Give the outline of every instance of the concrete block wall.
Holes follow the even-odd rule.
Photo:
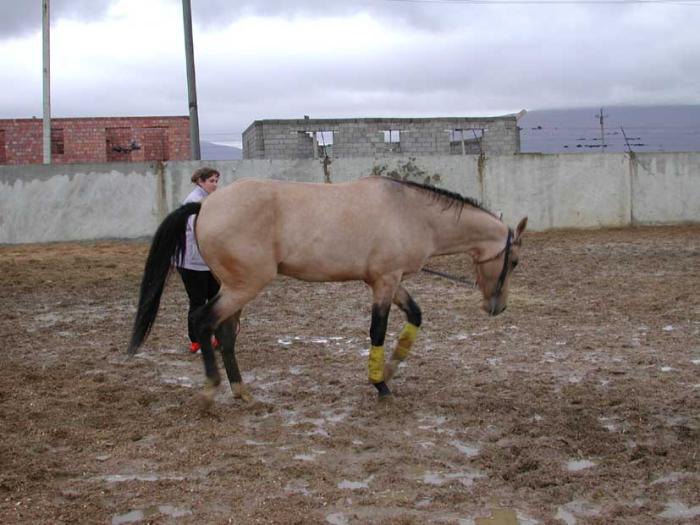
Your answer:
[[[222,188],[243,177],[300,181],[342,183],[377,173],[427,183],[479,199],[490,209],[503,212],[505,221],[513,226],[523,216],[528,215],[530,229],[620,227],[632,225],[687,223],[700,223],[700,153],[650,153],[646,154],[567,154],[551,155],[529,154],[493,156],[462,155],[409,157],[384,157],[339,158],[324,166],[323,159],[215,161],[186,161],[162,163],[119,163],[37,166],[0,166],[0,243],[18,243],[141,237],[152,235],[166,214],[176,208],[192,188],[190,177],[194,170],[204,165],[212,166],[220,171]]]
[[[189,117],[185,116],[172,117],[54,118],[51,122],[53,140],[51,164],[96,163],[115,161],[184,160],[190,159]],[[39,119],[0,119],[0,164],[18,165],[43,163],[43,121]],[[141,149],[130,149],[132,142],[136,143]],[[57,148],[59,138],[63,148]],[[114,148],[127,151],[115,152]]]
[[[501,155],[515,154],[520,151],[520,139],[516,116],[486,118],[428,118],[406,119],[372,118],[364,119],[324,119],[268,120],[255,121],[243,134],[243,158],[248,159],[293,159],[314,158],[313,141],[304,139],[307,132],[333,132],[332,158],[387,157],[406,155],[420,156],[462,154],[461,143],[457,149],[451,139],[451,131],[462,129],[467,130],[475,129],[484,134],[479,143],[470,144],[467,153],[479,153],[483,150],[484,154]],[[399,143],[386,142],[385,131],[398,132]]]

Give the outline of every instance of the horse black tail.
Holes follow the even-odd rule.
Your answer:
[[[162,294],[173,260],[179,261],[184,254],[185,244],[185,231],[188,219],[192,215],[198,214],[201,208],[201,202],[184,204],[168,215],[159,226],[153,238],[145,266],[140,289],[139,302],[134,322],[131,339],[128,349],[130,355],[134,354],[147,337],[155,321],[159,307]]]

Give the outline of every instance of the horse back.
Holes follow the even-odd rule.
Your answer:
[[[205,199],[197,224],[197,235],[201,253],[212,269],[224,265],[242,265],[251,269],[260,268],[307,280],[372,280],[374,276],[397,270],[417,271],[429,255],[431,246],[426,224],[420,221],[408,200],[412,194],[399,185],[376,176],[352,182],[337,184],[320,184],[250,179],[242,179],[218,191]]]

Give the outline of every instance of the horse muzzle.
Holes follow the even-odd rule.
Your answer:
[[[506,309],[507,305],[499,302],[500,297],[499,296],[493,297],[488,301],[484,301],[483,308],[490,316],[495,316],[500,314]]]

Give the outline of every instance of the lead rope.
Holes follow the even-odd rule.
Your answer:
[[[422,268],[421,271],[429,274],[439,276],[455,282],[467,285],[472,286],[474,285],[474,281],[467,278],[452,275],[447,273],[432,269],[428,268]]]

